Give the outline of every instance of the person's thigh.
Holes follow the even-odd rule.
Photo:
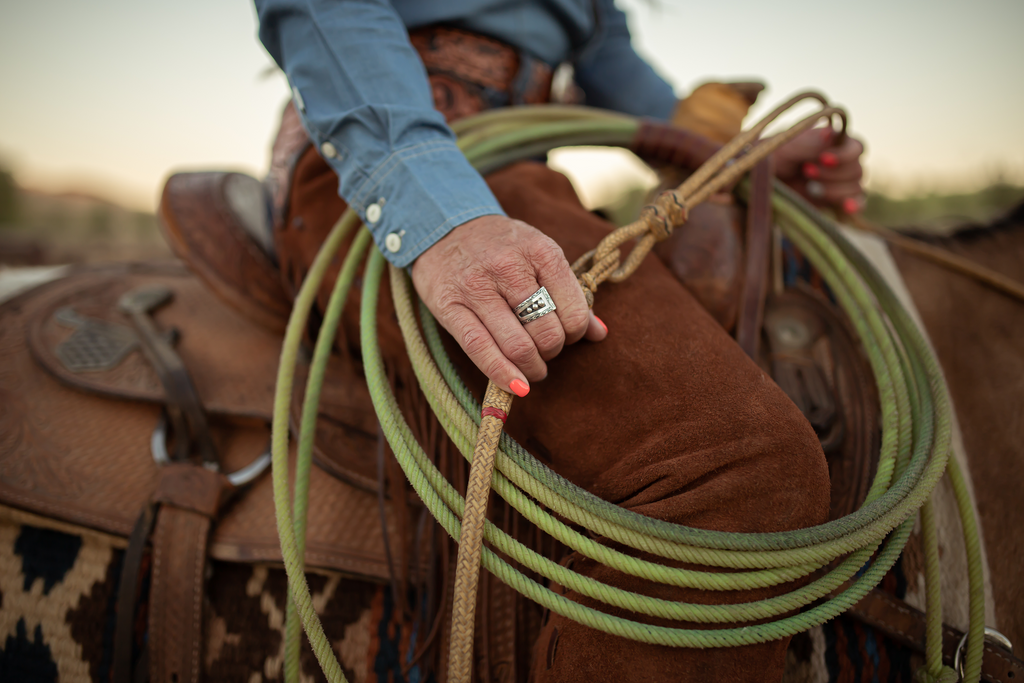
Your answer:
[[[549,363],[549,377],[533,385],[530,395],[514,402],[506,430],[556,472],[600,497],[640,513],[692,527],[738,532],[770,532],[811,526],[826,520],[829,501],[829,480],[825,459],[813,429],[789,398],[739,347],[656,258],[650,255],[627,281],[600,285],[593,310],[609,327],[608,339],[600,343],[578,342]],[[682,650],[628,642],[551,615],[536,648],[533,674],[537,680],[649,680],[661,676],[697,675],[702,680],[770,680],[780,678],[786,642],[726,650]],[[541,164],[522,163],[491,175],[487,181],[509,215],[534,225],[559,243],[570,262],[596,245],[612,226],[582,207],[567,179]],[[625,575],[574,554],[568,559],[577,571],[627,589],[668,599],[710,603],[726,600],[722,595],[656,585]],[[730,596],[729,601],[757,600],[781,589]],[[468,374],[474,373],[464,358],[460,364]],[[571,599],[598,606],[570,592]]]
[[[641,512],[698,527],[751,532],[792,528],[826,515],[829,496],[828,468],[813,429],[789,398],[739,347],[656,258],[650,255],[630,278],[620,283],[601,284],[593,311],[609,326],[610,334],[602,343],[582,341],[565,349],[549,366],[549,377],[533,386],[530,395],[514,402],[507,427],[510,434],[564,477],[606,499]],[[510,216],[526,221],[555,238],[570,261],[595,246],[611,226],[579,205],[568,179],[540,164],[522,163],[490,176],[489,183]],[[813,483],[811,495],[791,482],[805,479]],[[745,512],[772,508],[770,517]],[[729,487],[711,484],[728,477]]]

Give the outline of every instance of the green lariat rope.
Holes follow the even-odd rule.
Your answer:
[[[881,277],[830,221],[781,183],[777,183],[772,202],[778,226],[822,274],[855,327],[870,360],[882,406],[882,445],[875,479],[861,508],[844,518],[806,529],[773,533],[730,533],[689,528],[640,515],[598,498],[551,471],[503,433],[491,487],[519,513],[571,549],[634,576],[674,586],[726,591],[772,586],[814,574],[814,580],[783,595],[749,603],[706,605],[661,600],[609,586],[552,562],[487,522],[481,564],[500,580],[550,610],[601,631],[644,642],[681,647],[730,647],[779,639],[824,623],[851,607],[878,584],[902,551],[920,509],[924,528],[928,617],[926,665],[918,674],[924,681],[946,680],[952,671],[942,665],[937,543],[928,498],[944,471],[950,475],[965,532],[970,585],[970,623],[964,680],[979,681],[983,646],[984,606],[979,535],[962,473],[949,456],[951,421],[949,400],[939,366],[921,333]],[[297,356],[309,313],[330,263],[358,219],[349,209],[333,229],[318,254],[296,298],[282,348],[275,399],[272,442],[274,495],[281,546],[292,599],[287,613],[285,680],[298,681],[300,621],[329,682],[346,680],[316,613],[303,570],[309,471],[320,390],[344,302],[370,238],[361,228],[346,258],[327,307],[310,368],[299,433],[293,508],[289,500],[289,409]],[[499,109],[454,124],[464,154],[482,173],[568,145],[629,146],[640,120],[595,109],[548,106]],[[435,519],[453,539],[459,539],[464,502],[415,440],[400,411],[385,372],[376,335],[377,304],[385,263],[378,250],[371,249],[365,266],[361,315],[361,340],[365,374],[381,427],[407,478]],[[421,389],[448,435],[466,458],[471,460],[481,409],[457,375],[442,346],[435,321],[416,296],[405,273],[391,266],[389,275],[399,322]],[[521,573],[499,555],[573,591],[637,614],[705,624],[733,624],[764,619],[765,623],[710,630],[662,627],[613,616],[572,601]],[[706,567],[740,570],[728,573],[673,568],[633,557],[593,541],[594,534],[664,558]]]

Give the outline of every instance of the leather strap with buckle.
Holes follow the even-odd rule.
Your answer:
[[[901,600],[876,588],[870,592],[847,612],[851,616],[876,629],[898,642],[923,654],[925,647],[926,619],[925,614]],[[983,653],[982,679],[988,681],[1024,680],[1024,662],[1005,649],[986,640]],[[948,665],[953,665],[964,633],[947,624],[943,624],[943,662]]]

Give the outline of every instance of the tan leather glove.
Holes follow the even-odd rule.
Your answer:
[[[764,84],[753,82],[729,83],[708,82],[699,86],[687,97],[679,101],[674,111],[671,122],[674,126],[686,129],[723,144],[727,142],[741,131],[743,120],[761,92],[764,88]]]

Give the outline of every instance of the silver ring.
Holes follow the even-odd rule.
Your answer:
[[[824,198],[826,191],[824,184],[815,180],[809,180],[806,184],[806,192],[809,197],[815,199],[820,199]]]
[[[514,312],[522,324],[526,324],[542,317],[556,310],[555,304],[545,287],[542,287],[514,308]]]

